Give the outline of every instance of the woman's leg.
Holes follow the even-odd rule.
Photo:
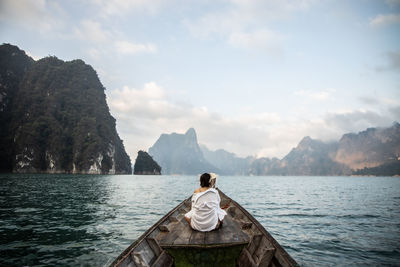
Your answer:
[[[191,224],[191,218],[189,218],[185,216],[186,217],[184,217],[186,221],[187,221],[190,226]]]
[[[222,227],[223,221],[219,220],[218,220],[218,222],[215,228],[215,230],[216,230]]]

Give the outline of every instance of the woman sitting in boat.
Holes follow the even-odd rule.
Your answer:
[[[205,173],[200,176],[200,188],[195,190],[191,200],[192,202],[192,207],[190,211],[185,214],[185,219],[193,229],[204,232],[214,230],[219,228],[222,226],[222,222],[224,218],[227,213],[220,208],[220,202],[221,200],[218,192],[215,188],[216,179],[216,175],[213,173]]]

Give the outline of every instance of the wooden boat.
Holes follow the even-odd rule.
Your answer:
[[[255,218],[236,202],[218,190],[221,198],[221,207],[226,207],[227,215],[224,220],[223,225],[220,229],[208,232],[193,231],[184,219],[184,214],[191,209],[191,197],[185,200],[169,212],[155,224],[115,259],[111,266],[125,267],[160,266],[256,266],[299,266],[296,262],[265,229]]]

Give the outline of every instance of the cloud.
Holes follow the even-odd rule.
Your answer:
[[[281,41],[283,38],[281,35],[269,30],[264,29],[251,32],[234,32],[229,36],[228,43],[235,47],[248,48],[262,49],[264,48],[271,51],[276,51],[281,49]]]
[[[387,52],[384,56],[386,63],[377,67],[376,66],[376,71],[380,72],[385,71],[396,71],[400,70],[400,51],[390,51],[392,52]]]
[[[331,90],[319,91],[302,90],[294,92],[294,95],[299,96],[305,97],[310,100],[317,101],[323,101],[328,100],[332,98],[332,92],[334,92],[334,90],[330,89]]]
[[[59,18],[64,15],[61,8],[59,7],[57,2],[41,0],[22,0],[18,1],[12,0],[2,0],[0,3],[0,21],[17,25],[28,29],[45,33],[57,28],[63,27],[63,21]]]
[[[114,90],[110,95],[109,105],[114,110],[121,115],[130,117],[130,114],[140,115],[140,118],[145,119],[151,119],[158,118],[161,116],[175,115],[179,108],[169,104],[165,98],[165,93],[163,89],[154,82],[149,82],[144,85],[143,89],[130,88],[127,86],[123,87],[122,90]]]
[[[36,61],[44,57],[45,56],[39,56],[31,54],[30,52],[25,50],[25,52],[28,56],[32,58]]]
[[[113,39],[113,37],[115,34],[111,31],[105,30],[102,26],[100,22],[87,19],[81,21],[80,26],[74,29],[74,36],[79,39],[84,40],[95,43],[102,43],[107,42]]]
[[[284,34],[273,31],[268,22],[285,19],[295,12],[301,10],[306,10],[314,1],[296,1],[284,0],[280,1],[276,0],[265,1],[257,0],[253,1],[237,0],[221,1],[223,9],[210,12],[203,14],[196,18],[184,19],[183,24],[188,28],[192,35],[200,39],[215,38],[222,38],[229,44],[237,48],[256,49],[262,48],[273,52],[284,49],[281,44]]]
[[[389,107],[389,111],[394,118],[396,118],[396,121],[399,122],[400,116],[400,105],[396,105],[398,106],[394,106],[390,108]]]
[[[359,100],[363,103],[369,105],[379,105],[380,103],[380,102],[377,98],[368,96],[361,96],[363,97],[359,97]]]
[[[392,117],[382,115],[380,113],[368,110],[357,110],[353,111],[339,113],[330,113],[326,115],[325,120],[327,125],[333,129],[337,129],[345,133],[352,132],[356,132],[371,127],[381,127],[390,125],[393,121]]]
[[[145,43],[140,43],[124,40],[124,37],[116,31],[112,29],[106,29],[100,21],[85,19],[80,22],[79,26],[74,29],[71,35],[66,35],[65,38],[70,39],[77,39],[89,43],[89,47],[87,50],[88,55],[94,59],[100,60],[108,55],[113,55],[116,53],[120,55],[133,55],[145,53],[157,53],[157,46],[151,42]]]
[[[377,16],[371,19],[369,24],[373,27],[380,27],[389,25],[396,24],[400,23],[400,14],[388,14],[384,15],[382,14],[378,14]]]
[[[155,44],[151,43],[143,44],[135,43],[124,41],[118,41],[114,43],[116,44],[115,45],[118,53],[123,54],[128,54],[147,53],[153,53],[157,52],[157,47]]]
[[[160,8],[171,1],[155,0],[150,1],[146,0],[91,0],[92,3],[99,8],[100,15],[104,17],[118,16],[122,16],[134,11],[146,12],[151,14],[155,14]]]

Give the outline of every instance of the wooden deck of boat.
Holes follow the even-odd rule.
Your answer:
[[[230,216],[226,216],[222,226],[220,229],[208,232],[200,232],[192,229],[183,217],[175,223],[169,225],[170,229],[167,230],[158,234],[157,238],[159,245],[163,248],[195,247],[203,248],[231,246],[236,245],[248,244],[250,240],[247,234],[242,231],[240,226],[237,222],[233,221]]]

